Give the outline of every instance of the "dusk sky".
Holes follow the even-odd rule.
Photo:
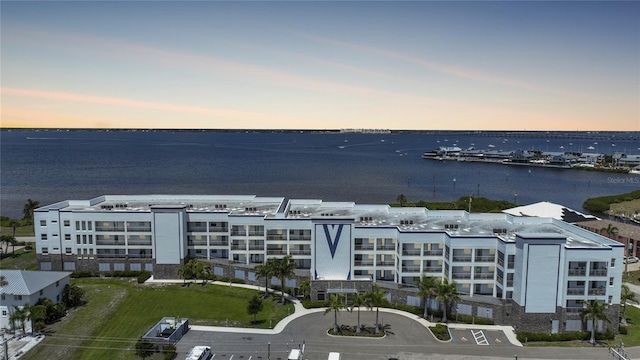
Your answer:
[[[50,1],[1,1],[1,127],[45,127],[257,129],[328,129],[351,128],[486,130],[583,130],[640,131],[640,2],[593,1],[407,2],[266,2]]]

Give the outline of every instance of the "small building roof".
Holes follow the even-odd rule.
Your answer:
[[[549,202],[540,202],[532,204],[516,207],[502,211],[505,213],[516,216],[541,217],[549,217],[571,223],[592,220],[601,220],[594,215],[587,215],[561,205]]]
[[[24,295],[28,296],[38,292],[48,286],[69,276],[72,272],[42,271],[14,270],[0,270],[0,275],[4,276],[7,283],[8,283],[5,287],[0,287],[0,293],[4,294],[19,295]]]

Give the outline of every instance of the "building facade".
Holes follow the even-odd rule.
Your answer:
[[[589,231],[553,218],[521,217],[504,214],[471,214],[464,211],[433,211],[423,208],[395,208],[390,206],[250,196],[141,195],[137,196],[103,196],[89,200],[68,200],[35,210],[36,249],[40,269],[74,271],[150,270],[156,278],[177,278],[178,269],[191,257],[210,262],[215,275],[239,278],[259,285],[253,267],[269,259],[290,255],[297,265],[296,278],[287,280],[286,286],[295,288],[302,279],[312,280],[312,299],[323,300],[330,293],[353,293],[369,290],[374,282],[388,290],[387,297],[391,302],[420,306],[415,283],[422,275],[455,281],[462,300],[455,306],[458,314],[488,318],[499,324],[513,324],[518,329],[553,332],[572,331],[586,328],[581,316],[584,300],[596,299],[607,304],[611,322],[604,325],[617,329],[624,245]]]
[[[14,324],[17,328],[21,327],[21,323],[12,324],[10,318],[16,307],[21,308],[27,303],[34,305],[41,299],[48,299],[52,301],[56,304],[62,302],[64,289],[69,283],[70,272],[13,270],[0,270],[0,275],[4,277],[7,285],[0,287],[0,329],[11,329]],[[31,324],[26,324],[27,329],[31,328]]]

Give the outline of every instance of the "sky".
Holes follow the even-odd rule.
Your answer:
[[[92,128],[293,129],[327,129],[358,128],[402,130],[521,130],[640,131],[640,1],[424,1],[408,2],[364,1],[184,1],[1,1],[0,6],[0,127]]]

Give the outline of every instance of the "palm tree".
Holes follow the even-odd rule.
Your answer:
[[[636,299],[636,294],[630,290],[628,286],[626,285],[622,285],[621,290],[621,302],[623,306],[622,321],[621,320],[622,325],[627,323],[626,318],[626,305],[627,301],[638,303],[640,302]]]
[[[193,268],[193,263],[189,260],[185,265],[178,270],[178,275],[184,280],[183,284],[186,284],[186,278],[191,279],[193,276],[194,269]]]
[[[404,194],[400,194],[399,196],[398,194],[397,200],[401,207],[404,207],[407,201],[407,199],[405,195]]]
[[[613,239],[616,234],[617,234],[619,230],[617,227],[613,226],[613,224],[609,223],[607,227],[602,227],[600,230],[601,234],[604,231],[608,237]]]
[[[16,236],[16,228],[19,224],[18,221],[12,219],[11,221],[10,219],[10,225],[12,228],[12,239],[13,237],[12,246],[12,254],[15,255],[15,246],[17,242],[16,239],[15,234]]]
[[[361,331],[360,318],[360,309],[363,305],[364,306],[370,309],[371,307],[368,301],[366,294],[360,293],[358,293],[353,300],[353,303],[350,310],[352,312],[354,308],[358,307],[357,320],[357,328],[356,333],[360,333]]]
[[[447,278],[444,278],[443,282],[439,284],[436,289],[436,300],[442,301],[443,307],[443,316],[442,321],[446,323],[447,321],[447,312],[452,302],[457,301],[460,299],[457,293],[457,285],[455,281],[449,283]]]
[[[422,275],[418,283],[419,290],[418,295],[422,296],[424,307],[424,313],[423,317],[427,320],[428,314],[428,301],[431,297],[435,295],[438,284],[435,278]]]
[[[296,266],[294,261],[292,260],[291,255],[287,255],[275,263],[276,264],[274,274],[276,276],[281,280],[282,292],[281,302],[284,303],[285,301],[285,297],[284,293],[285,287],[285,282],[286,278],[292,277],[295,273]]]
[[[310,296],[311,289],[310,284],[310,279],[309,281],[308,279],[301,282],[298,289],[300,293],[303,297],[303,299],[308,299]]]
[[[23,214],[23,219],[28,220],[33,220],[34,216],[34,210],[39,206],[39,202],[31,199],[28,199],[26,204],[24,205]]]
[[[26,334],[25,328],[26,314],[24,307],[22,308],[19,307],[14,305],[13,308],[14,308],[12,313],[10,317],[10,321],[13,323],[17,321],[21,323],[23,334]],[[26,303],[25,306],[27,305]]]
[[[344,308],[346,308],[346,306],[341,300],[338,294],[331,294],[330,297],[330,300],[329,307],[326,308],[324,314],[325,314],[332,311],[334,312],[334,334],[338,333],[339,329],[337,321],[337,317],[338,311],[339,311]]]
[[[266,298],[269,296],[269,292],[268,288],[269,284],[269,279],[274,275],[275,265],[276,258],[270,258],[264,263],[260,264],[255,267],[256,273],[257,278],[265,278],[265,293],[264,297]]]
[[[13,235],[4,234],[2,235],[0,235],[0,245],[1,247],[1,243],[5,243],[5,247],[3,251],[6,254],[8,254],[8,251],[9,245],[13,244],[15,249],[15,237],[11,236]]]
[[[368,300],[369,304],[376,307],[376,316],[375,333],[377,334],[379,331],[379,323],[378,319],[379,313],[379,307],[386,303],[386,299],[385,297],[386,291],[381,289],[377,283],[374,283],[372,290],[366,295]]]
[[[583,315],[584,320],[592,319],[592,326],[591,333],[590,344],[595,345],[595,340],[596,326],[597,320],[602,319],[611,322],[606,314],[606,304],[595,299],[585,302],[585,306],[584,310]]]

